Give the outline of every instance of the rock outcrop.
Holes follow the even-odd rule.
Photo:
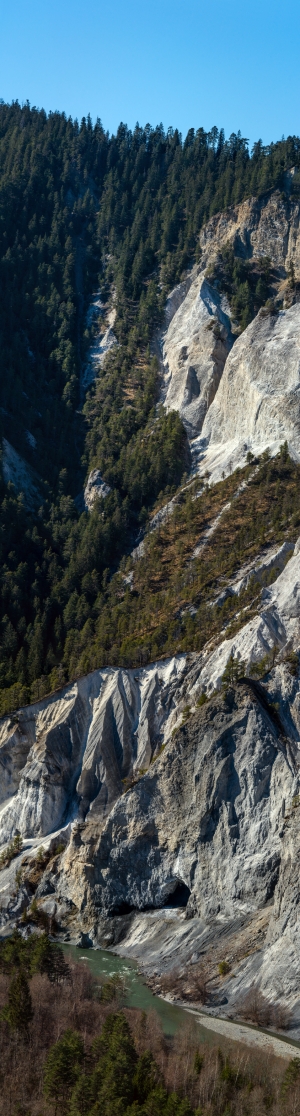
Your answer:
[[[18,829],[24,840],[23,852],[0,872],[0,922],[4,933],[18,924],[34,893],[38,909],[56,921],[57,934],[89,944],[114,946],[153,971],[196,960],[223,948],[234,966],[218,1009],[225,1003],[232,1009],[255,982],[269,998],[284,997],[296,1013],[300,1008],[299,948],[300,742],[300,539],[294,548],[290,537],[263,551],[226,584],[214,606],[223,603],[227,594],[237,597],[255,576],[256,612],[246,624],[242,613],[236,612],[236,635],[209,641],[201,654],[184,655],[137,670],[100,669],[0,722],[0,846],[2,850]],[[233,242],[235,251],[249,258],[269,255],[283,280],[290,260],[300,270],[299,206],[275,193],[266,199],[250,201],[210,221],[201,235],[201,273],[195,269],[169,297],[161,356],[165,407],[179,410],[191,440],[194,463],[214,480],[244,461],[247,453],[275,452],[285,440],[293,456],[300,460],[300,303],[275,314],[263,310],[233,345],[228,304],[207,282],[202,269],[226,241]],[[85,507],[91,508],[96,497],[105,497],[109,490],[98,470],[92,470],[85,491]],[[230,656],[244,664],[242,679],[222,690],[222,678]],[[199,541],[189,564],[211,540],[226,504]],[[175,510],[177,495],[151,521],[153,531]],[[276,579],[257,596],[266,571]],[[255,681],[253,664],[260,664],[263,681]],[[100,362],[95,350],[90,367],[95,370]],[[42,842],[46,854],[35,856]],[[95,300],[94,316],[102,309]],[[132,570],[124,580],[131,586]]]
[[[96,911],[116,914],[129,907],[137,909],[164,907],[182,883],[189,893],[188,910],[206,920],[220,914],[230,919],[244,908],[251,910],[263,906],[272,897],[278,877],[280,860],[280,831],[282,823],[282,801],[291,799],[294,775],[278,730],[258,691],[243,685],[226,702],[220,694],[198,712],[179,730],[151,771],[116,804],[94,850],[93,897]]]
[[[222,473],[245,463],[246,453],[260,454],[268,447],[272,456],[276,453],[283,442],[287,441],[291,455],[300,460],[300,302],[274,315],[262,310],[235,343],[227,359],[220,385],[204,422],[201,438],[193,445],[202,469],[210,470],[212,480],[221,479]]]
[[[223,370],[226,358],[232,343],[229,309],[226,299],[221,297],[210,286],[202,273],[194,277],[182,302],[181,297],[186,289],[186,285],[176,288],[168,299],[166,317],[169,324],[161,343],[162,399],[167,410],[178,410],[190,438],[194,437],[201,431],[205,415],[215,395]]]
[[[103,480],[99,469],[95,469],[90,472],[84,491],[83,503],[86,510],[90,511],[94,504],[96,499],[103,499],[108,495],[111,490],[109,485]]]
[[[263,589],[260,614],[242,627],[233,640],[223,640],[217,648],[199,655],[183,656],[137,671],[100,670],[1,723],[0,751],[2,800],[0,819],[0,838],[3,846],[19,828],[24,840],[23,854],[0,874],[3,927],[14,926],[30,899],[25,876],[16,888],[16,870],[26,853],[28,865],[41,841],[46,849],[61,837],[64,849],[41,871],[35,897],[44,910],[49,902],[61,934],[77,938],[82,931],[95,944],[115,944],[121,934],[124,951],[142,947],[143,935],[151,954],[149,934],[158,935],[161,964],[171,967],[177,949],[183,962],[202,946],[207,949],[224,934],[231,935],[251,924],[251,936],[263,913],[269,938],[255,965],[260,980],[268,989],[273,974],[267,957],[275,955],[279,940],[292,933],[291,950],[296,948],[297,879],[289,868],[282,870],[282,842],[296,840],[285,823],[299,790],[300,730],[299,672],[289,667],[289,654],[299,647],[300,583],[300,544],[271,588]],[[224,695],[220,690],[221,676],[231,651],[249,665],[273,650],[276,661],[265,685],[246,678]],[[253,978],[253,959],[237,971],[231,991],[233,1001]],[[209,699],[199,708],[198,701],[205,690]],[[189,918],[183,929],[182,903]],[[180,906],[173,914],[172,933],[168,910]],[[282,981],[286,989],[287,970],[282,967]],[[289,866],[289,846],[285,846],[285,864]],[[285,878],[290,881],[284,898]]]
[[[108,670],[94,672],[56,694],[18,712],[15,717],[8,717],[1,723],[0,752],[1,786],[0,844],[7,842],[17,828],[25,838],[42,838],[76,818],[83,820],[90,811],[100,821],[104,819],[123,790],[123,780],[132,779],[136,772],[149,766],[152,756],[163,743],[168,732],[168,724],[176,703],[179,684],[186,670],[185,656],[138,671]]]
[[[107,327],[103,329],[103,319],[104,309],[100,293],[101,292],[97,292],[92,299],[87,316],[87,325],[93,328],[93,340],[88,353],[88,357],[82,373],[81,382],[81,391],[83,396],[94,381],[97,375],[99,370],[103,365],[106,355],[117,343],[117,339],[114,333],[113,328],[116,316],[116,310],[114,305],[106,315]]]
[[[247,624],[243,625],[234,637],[222,640],[214,650],[203,653],[197,684],[201,683],[203,690],[211,693],[220,687],[223,674],[230,655],[244,662],[249,669],[251,664],[259,662],[276,648],[299,648],[300,644],[300,547],[298,539],[293,555],[272,586],[262,589],[260,610]],[[296,731],[296,739],[300,739],[300,726]]]
[[[40,480],[34,471],[31,467],[4,437],[2,443],[3,450],[2,467],[4,480],[7,483],[11,482],[14,486],[17,493],[22,493],[25,503],[29,510],[36,510],[38,506],[42,503],[43,497],[40,488]]]
[[[268,257],[283,278],[292,260],[296,277],[300,277],[300,202],[284,196],[278,189],[271,193],[259,198],[251,197],[240,204],[213,216],[200,232],[200,245],[202,253],[201,262],[206,266],[226,244],[231,244],[238,256],[249,259]]]
[[[86,392],[95,379],[99,370],[102,366],[107,353],[117,344],[117,339],[110,325],[105,332],[99,332],[94,341],[90,349],[87,363],[84,370],[82,378],[82,391]]]
[[[252,198],[210,219],[200,234],[201,264],[170,294],[166,307],[166,331],[161,340],[162,400],[166,408],[179,411],[190,439],[193,467],[202,473],[209,471],[211,484],[244,463],[248,452],[261,453],[268,447],[274,454],[286,439],[293,454],[298,457],[300,449],[299,406],[299,303],[275,314],[263,309],[241,336],[235,339],[231,329],[229,304],[221,291],[212,287],[207,277],[212,274],[215,261],[225,246],[232,246],[236,256],[256,262],[268,258],[272,267],[273,295],[281,295],[281,304],[287,294],[286,281],[292,265],[296,282],[300,277],[300,202],[274,191],[261,199]]]
[[[279,975],[281,995],[293,1008],[295,1020],[299,1006],[299,983],[296,970],[298,942],[298,795],[300,787],[300,696],[297,657],[300,641],[300,543],[291,558],[289,546],[282,551],[287,563],[271,587],[262,590],[260,612],[233,637],[198,655],[183,656],[136,671],[100,670],[2,721],[0,741],[1,792],[0,841],[3,848],[18,828],[24,839],[23,852],[0,873],[1,921],[4,933],[17,924],[32,899],[32,878],[38,908],[55,921],[60,936],[104,946],[110,945],[134,957],[151,972],[185,964],[201,955],[234,957],[234,971],[224,999],[234,1013],[241,997],[256,981],[268,997],[277,999]],[[224,693],[220,681],[230,654],[245,661],[247,677]],[[249,666],[269,654],[268,682],[259,683],[249,676]],[[47,865],[40,867],[35,854],[43,843]]]
[[[230,655],[243,661],[248,669],[276,648],[280,651],[298,646],[300,639],[300,548],[297,543],[294,554],[272,586],[262,590],[261,610],[230,639],[223,639],[214,650],[204,650],[201,655],[181,656],[135,671],[108,669],[95,672],[55,694],[4,719],[1,724],[0,747],[1,787],[0,843],[8,842],[17,827],[25,838],[45,837],[76,818],[83,821],[92,817],[102,825],[126,786],[148,768],[157,751],[169,741],[188,700],[192,710],[203,691],[209,695],[220,689],[222,676]],[[290,696],[283,703],[282,716],[288,737],[297,743],[300,736],[300,726]]]

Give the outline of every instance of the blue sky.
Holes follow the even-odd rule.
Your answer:
[[[300,68],[299,64],[300,2],[289,0],[289,4],[270,0],[159,0],[27,0],[0,0],[0,98],[26,101],[48,110],[64,110],[67,115],[80,118],[90,112],[93,120],[99,115],[106,130],[115,131],[121,119],[133,128],[136,122],[176,126],[185,135],[189,127],[224,126],[226,135],[239,129],[252,142],[259,138],[268,143],[289,134],[300,134]]]

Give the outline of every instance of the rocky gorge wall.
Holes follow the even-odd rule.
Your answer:
[[[229,306],[225,297],[221,297],[209,284],[203,273],[194,276],[188,291],[171,320],[162,343],[162,399],[167,410],[178,410],[190,438],[195,438],[201,429],[205,416],[216,393],[233,340],[231,329]],[[180,303],[180,294],[187,288],[183,283],[173,294]]]
[[[300,210],[299,201],[283,195],[279,190],[275,190],[260,198],[250,197],[240,204],[214,216],[209,220],[200,233],[201,260],[206,267],[225,244],[232,244],[239,255],[247,259],[257,259],[267,256],[284,279],[292,260],[294,265],[296,276],[300,276],[300,229],[299,224]]]
[[[172,967],[176,953],[181,963],[219,943],[220,935],[235,935],[264,916],[264,931],[247,961],[236,965],[229,998],[231,1003],[256,976],[269,996],[274,994],[274,956],[284,994],[298,1014],[298,977],[290,978],[290,960],[297,948],[299,887],[297,869],[298,815],[300,719],[299,672],[290,669],[290,653],[299,647],[300,585],[300,547],[298,543],[272,587],[262,590],[260,612],[231,639],[222,639],[217,648],[167,661],[136,671],[100,670],[1,723],[0,753],[2,802],[0,820],[2,848],[18,828],[23,837],[23,852],[0,872],[1,930],[6,934],[30,910],[33,894],[38,909],[56,922],[57,931],[62,937],[98,945],[110,944],[138,958],[144,966]],[[246,678],[222,692],[221,677],[230,654],[246,663]],[[275,662],[263,684],[251,679],[251,664],[274,650]],[[44,852],[40,862],[36,855],[41,844]]]
[[[247,453],[261,453],[268,447],[275,454],[286,439],[292,454],[298,461],[300,452],[298,395],[300,388],[299,339],[299,303],[290,306],[291,295],[287,277],[292,265],[296,283],[300,275],[300,259],[299,202],[291,200],[275,191],[265,198],[251,198],[241,204],[210,219],[200,234],[200,264],[192,270],[188,278],[171,293],[167,302],[165,328],[158,347],[161,371],[161,399],[167,410],[178,409],[190,440],[193,465],[202,474],[209,471],[212,483],[245,462]],[[254,261],[269,260],[273,270],[272,287],[275,303],[272,309],[263,308],[239,337],[233,328],[228,300],[210,281],[215,262],[223,248],[232,248],[237,259]]]
[[[163,742],[186,668],[185,657],[181,657],[140,671],[108,670],[98,671],[64,688],[61,692],[24,709],[2,721],[0,732],[0,844],[10,839],[17,827],[24,838],[44,837],[76,818],[83,821],[89,811],[100,820],[105,818],[123,790],[123,782],[147,766]]]
[[[293,1007],[295,1032],[300,1025],[300,983],[298,971],[300,728],[299,648],[300,644],[300,544],[288,539],[272,550],[267,549],[223,589],[220,597],[236,596],[237,634],[226,636],[226,628],[198,654],[186,654],[133,671],[109,668],[91,673],[39,702],[3,719],[0,726],[0,847],[3,851],[18,829],[23,839],[23,851],[0,870],[0,924],[6,934],[16,925],[30,928],[32,898],[40,915],[55,921],[56,933],[65,939],[120,949],[153,971],[187,963],[222,946],[235,960],[225,1000],[233,1006],[254,980],[270,998],[280,995]],[[259,202],[254,199],[210,221],[201,235],[202,262],[169,297],[166,310],[166,329],[161,343],[162,400],[167,409],[178,409],[188,430],[194,466],[214,481],[244,462],[247,453],[275,452],[286,439],[291,453],[299,460],[300,302],[276,312],[261,311],[238,339],[234,337],[228,302],[209,282],[204,271],[221,245],[233,241],[245,258],[270,254],[278,271],[278,284],[285,283],[290,258],[299,267],[299,206],[275,195]],[[258,594],[256,608],[247,624],[239,610],[239,588],[268,570],[269,582]],[[230,657],[243,664],[242,677],[224,690],[222,678]],[[102,483],[100,474],[91,478],[88,507]],[[254,680],[252,667],[265,661],[261,683]],[[158,529],[164,509],[153,520],[153,529]],[[166,506],[172,515],[175,501]]]

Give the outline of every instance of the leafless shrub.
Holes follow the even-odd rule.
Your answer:
[[[275,1030],[288,1030],[291,1025],[292,1013],[288,1006],[279,1001],[275,1004],[273,1004],[272,1025]]]
[[[266,1027],[271,1024],[272,1014],[272,1006],[255,984],[239,1003],[238,1008],[239,1015],[255,1024],[256,1026]]]
[[[163,974],[160,980],[160,984],[162,992],[174,994],[173,995],[178,998],[182,998],[183,987],[184,983],[184,974],[178,969],[174,968],[167,973]]]
[[[91,972],[91,970],[87,961],[82,961],[78,963],[68,960],[68,962],[71,974],[71,979],[73,990],[76,994],[76,998],[80,1000],[84,999],[89,1001],[93,999],[95,995],[95,981]]]
[[[257,1027],[266,1027],[271,1026],[273,1009],[272,1005],[262,993],[256,985],[253,986],[240,1002],[238,1006],[238,1011],[239,1015],[255,1024]]]
[[[254,985],[240,1002],[238,1006],[238,1011],[239,1015],[255,1024],[259,1027],[273,1028],[275,1030],[288,1030],[291,1024],[291,1011],[284,1003],[278,1000],[275,1004],[268,1000],[263,994],[258,987]]]
[[[171,993],[175,998],[186,1001],[199,1003],[203,1005],[207,1003],[210,997],[208,988],[209,978],[208,968],[202,964],[197,967],[193,965],[189,967],[183,972],[175,968],[161,978],[161,987],[162,991]]]
[[[193,967],[192,973],[189,969],[189,983],[187,992],[188,998],[196,1001],[203,1005],[207,1004],[209,997],[208,985],[209,977],[207,969],[204,965],[201,965],[197,968]]]
[[[152,1010],[148,1012],[133,1011],[132,1009],[124,1009],[127,1016],[134,1039],[138,1055],[142,1054],[145,1050],[149,1050],[156,1061],[163,1076],[165,1075],[165,1071],[170,1051],[170,1044],[163,1032],[161,1021],[156,1011]]]

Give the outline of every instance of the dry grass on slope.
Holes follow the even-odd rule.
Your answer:
[[[109,584],[105,595],[98,599],[94,634],[88,649],[81,648],[80,673],[104,665],[135,667],[183,651],[200,651],[209,639],[218,637],[223,629],[229,635],[259,609],[261,585],[276,576],[276,570],[257,583],[253,577],[247,589],[238,596],[227,597],[223,604],[213,605],[214,600],[246,563],[259,556],[263,548],[298,537],[300,526],[300,466],[290,459],[285,447],[275,459],[269,460],[268,454],[263,455],[256,467],[250,465],[211,488],[197,479],[180,494],[172,515],[144,539],[144,554],[136,562],[129,557]],[[216,525],[209,536],[209,530],[216,520]],[[193,556],[199,546],[200,554]]]

